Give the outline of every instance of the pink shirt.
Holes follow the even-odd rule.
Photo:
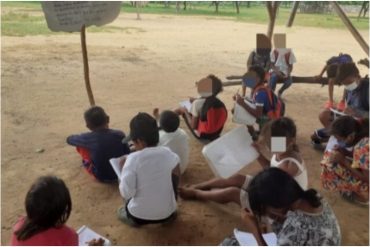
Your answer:
[[[37,234],[23,241],[19,241],[16,237],[15,232],[17,230],[21,227],[24,222],[24,218],[21,218],[15,225],[13,229],[12,239],[10,245],[15,246],[55,246],[78,246],[78,236],[76,232],[72,229],[64,225],[59,228],[51,228]]]

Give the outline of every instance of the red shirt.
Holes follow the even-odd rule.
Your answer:
[[[78,236],[76,232],[72,229],[67,226],[63,225],[62,227],[58,228],[50,228],[42,232],[40,232],[27,239],[23,241],[17,240],[15,233],[22,225],[24,222],[24,217],[17,222],[13,228],[13,232],[11,241],[10,245],[15,246],[73,246],[78,246]]]

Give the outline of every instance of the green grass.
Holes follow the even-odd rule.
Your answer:
[[[165,7],[163,3],[155,2],[151,2],[146,6],[141,8],[140,11],[145,20],[145,14],[173,15],[188,16],[206,16],[211,19],[220,18],[226,18],[229,20],[252,23],[268,24],[268,14],[265,6],[258,2],[252,2],[250,8],[246,8],[245,3],[240,7],[240,14],[238,15],[232,2],[224,3],[219,6],[219,13],[215,13],[215,6],[210,6],[210,2],[199,2],[188,4],[186,11],[182,9],[183,5],[181,4],[179,13],[176,12],[176,7],[173,1],[169,7]],[[62,32],[51,32],[48,28],[43,15],[40,2],[0,2],[3,8],[1,18],[2,24],[2,29],[1,34],[7,36],[45,35],[55,35],[64,33]],[[294,26],[302,26],[345,29],[345,27],[341,20],[334,14],[307,14],[297,13],[294,24]],[[129,27],[119,27],[107,25],[108,26],[98,27],[92,26],[87,29],[88,32],[124,32],[128,33],[137,32],[144,32],[144,30],[140,30]],[[285,25],[290,13],[290,8],[280,6],[278,16],[276,22],[277,25]],[[354,26],[360,30],[369,30],[369,18],[362,18],[358,21],[356,17],[350,17]],[[121,9],[122,13],[136,13],[136,8],[132,6],[129,2],[123,2]]]

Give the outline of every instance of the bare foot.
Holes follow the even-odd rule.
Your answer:
[[[192,200],[196,199],[196,190],[192,188],[186,187],[188,188],[182,187],[179,188],[179,193],[180,197],[186,200]]]

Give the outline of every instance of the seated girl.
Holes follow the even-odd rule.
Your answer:
[[[28,216],[20,218],[15,225],[10,244],[13,246],[37,245],[35,246],[74,246],[78,245],[78,236],[74,230],[65,225],[70,215],[72,207],[70,193],[63,180],[53,176],[46,176],[44,177],[40,177],[31,187],[26,196],[25,204],[27,215]]]
[[[249,185],[247,191],[251,208],[251,213],[242,209],[242,220],[249,233],[252,233],[259,245],[267,245],[262,236],[262,231],[260,227],[261,219],[267,216],[272,224],[270,225],[277,237],[277,245],[298,246],[309,245],[307,246],[337,245],[341,245],[341,235],[338,222],[334,213],[326,201],[320,198],[316,190],[312,189],[304,190],[293,177],[280,169],[274,168],[269,168],[256,175]],[[234,236],[223,241],[222,245],[239,245]]]
[[[183,116],[188,126],[192,132],[197,138],[209,140],[213,140],[218,138],[223,128],[227,118],[227,111],[225,106],[223,102],[216,97],[223,90],[222,83],[220,79],[213,75],[208,75],[207,77],[202,79],[196,83],[198,91],[200,98],[190,98],[191,106],[190,112],[185,108],[181,108],[174,111]]]
[[[273,155],[270,161],[261,154],[260,148],[256,148],[260,153],[258,160],[262,167],[262,168],[266,169],[270,167],[277,167],[285,171],[293,177],[303,189],[307,189],[307,171],[296,144],[296,127],[293,121],[289,118],[284,117],[267,123],[262,131],[265,139],[270,139],[270,137],[286,137],[286,150],[283,152],[275,152],[269,148]],[[236,174],[227,179],[217,178],[198,184],[187,187],[180,188],[179,193],[182,198],[189,199],[208,200],[220,203],[226,203],[233,202],[238,204],[243,208],[249,208],[247,197],[245,190],[247,189],[252,177],[249,175]],[[259,145],[254,146],[259,147]]]
[[[335,148],[334,150],[325,152],[324,157],[321,163],[322,169],[321,180],[324,188],[331,191],[339,191],[343,198],[358,204],[367,205],[369,200],[369,138],[368,119],[360,121],[348,116],[343,116],[334,121],[331,127],[331,134],[335,136],[338,141],[346,148],[353,147],[353,153],[347,151],[343,148]]]

